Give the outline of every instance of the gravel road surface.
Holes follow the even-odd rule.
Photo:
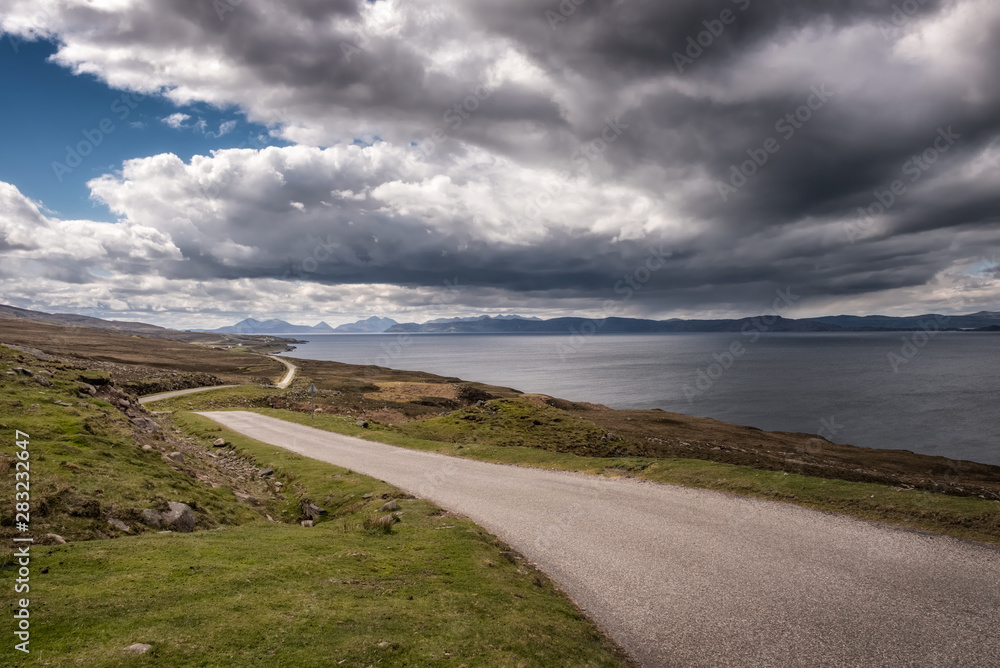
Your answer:
[[[669,485],[484,463],[394,447],[331,433],[248,412],[213,412],[201,414],[245,435],[382,480],[466,516],[505,540],[559,582],[578,604],[643,666],[713,667],[852,666],[1000,667],[1000,550],[970,542],[901,530],[783,504]]]
[[[139,398],[139,403],[143,404],[185,395],[218,389],[237,387],[234,385],[222,385],[220,386],[215,386],[192,388],[155,394]]]

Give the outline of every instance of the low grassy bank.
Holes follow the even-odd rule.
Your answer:
[[[537,439],[571,442],[575,438],[589,438],[593,427],[573,416],[562,417],[547,406],[532,414],[529,402],[516,405],[513,410],[514,424],[484,430],[482,422],[467,421],[454,414],[424,421],[390,425],[370,423],[366,429],[357,425],[353,417],[319,414],[314,417],[298,411],[253,407],[252,390],[239,389],[175,399],[157,405],[182,410],[220,410],[232,406],[331,431],[399,446],[498,463],[531,466],[618,477],[630,476],[663,483],[678,484],[784,502],[890,524],[1000,545],[1000,502],[976,497],[962,497],[878,484],[846,481],[702,460],[679,458],[608,457],[587,456],[530,446]],[[529,445],[510,445],[515,438]],[[180,412],[176,418],[182,422],[188,419]]]

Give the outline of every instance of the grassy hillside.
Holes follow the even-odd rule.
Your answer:
[[[106,374],[55,361],[45,362],[0,346],[0,437],[6,445],[0,452],[0,477],[13,479],[15,428],[30,435],[32,527],[35,534],[55,533],[71,541],[144,532],[140,512],[173,501],[181,501],[193,507],[200,528],[247,523],[263,516],[237,501],[233,489],[266,495],[264,484],[242,484],[219,468],[208,452],[190,452],[190,446],[180,435],[160,430],[134,402],[124,406],[118,403],[129,399],[106,383]],[[5,504],[0,534],[4,539],[12,535],[10,508]],[[164,455],[184,450],[184,462],[167,461]],[[113,519],[129,525],[129,533],[108,523]],[[136,416],[130,419],[123,410]]]
[[[4,444],[0,474],[12,480],[14,429],[30,434],[32,497],[31,534],[36,537],[31,568],[31,654],[23,657],[9,646],[4,649],[4,665],[19,666],[271,666],[390,665],[475,666],[627,665],[627,661],[548,579],[480,527],[377,481],[247,439],[191,415],[154,426],[148,414],[104,381],[107,375],[55,360],[46,361],[0,346],[0,438]],[[192,506],[198,522],[193,533],[162,533],[143,524],[141,510],[159,507],[171,500]],[[5,550],[0,559],[5,579],[14,573],[9,540],[15,533],[11,503],[0,504],[0,532]],[[311,528],[300,524],[304,502],[325,509]],[[144,656],[130,656],[122,650],[138,642],[152,646]],[[183,463],[164,457],[174,452],[183,454]],[[399,510],[379,510],[394,499]],[[45,534],[57,534],[69,542],[63,545]],[[124,521],[127,531],[108,523]],[[212,447],[222,437],[228,446]]]
[[[224,346],[243,344],[252,345],[260,352],[286,349],[284,343],[268,343],[248,337],[238,340],[227,338],[223,335],[197,335],[197,343],[164,338],[153,338],[125,333],[20,319],[0,318],[0,342],[39,349],[58,358],[85,360],[87,367],[107,369],[115,381],[121,383],[142,379],[149,379],[180,373],[211,374],[228,383],[252,383],[278,380],[285,374],[285,366],[262,355],[246,355],[247,347],[229,349]]]

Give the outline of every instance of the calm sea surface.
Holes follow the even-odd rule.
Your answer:
[[[424,371],[619,408],[657,408],[771,430],[821,433],[835,442],[882,448],[894,448],[1000,465],[1000,335],[981,333],[938,333],[929,338],[909,333],[767,334],[755,339],[751,335],[721,334],[602,335],[572,339],[567,335],[313,335],[289,355],[296,357]]]

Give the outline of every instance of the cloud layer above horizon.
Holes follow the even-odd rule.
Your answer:
[[[335,322],[381,314],[414,319],[499,310],[530,315],[601,314],[610,299],[620,314],[653,317],[743,316],[768,311],[776,290],[790,288],[801,300],[791,314],[961,312],[1000,309],[1000,90],[994,73],[1000,64],[1000,5],[989,0],[820,0],[807,4],[778,0],[644,2],[596,0],[355,1],[125,0],[0,0],[0,28],[15,37],[58,42],[57,63],[118,89],[162,95],[176,103],[178,127],[189,103],[236,108],[292,145],[219,150],[186,162],[169,153],[137,158],[89,183],[93,199],[113,211],[118,223],[57,220],[11,184],[0,184],[0,292],[8,304],[186,326],[214,326],[252,315]]]

